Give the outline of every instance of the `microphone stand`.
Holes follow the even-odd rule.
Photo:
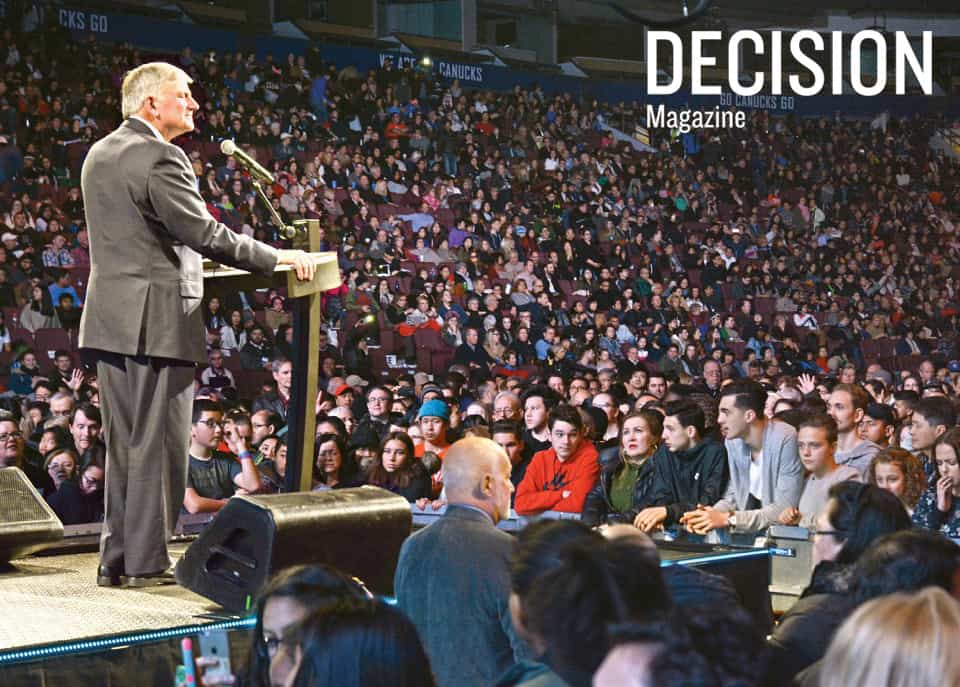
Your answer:
[[[257,193],[270,214],[273,221],[279,229],[280,236],[286,239],[293,239],[296,235],[296,227],[285,225],[282,220],[279,214],[273,206],[266,194],[259,179],[251,175],[251,182]]]

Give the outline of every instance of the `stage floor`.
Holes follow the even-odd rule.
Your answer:
[[[74,553],[69,555],[37,556],[15,561],[7,568],[0,567],[0,650],[86,639],[94,637],[209,623],[232,618],[213,602],[176,585],[144,589],[102,588],[96,585],[97,553]],[[186,549],[185,545],[171,545],[171,555],[178,559]]]

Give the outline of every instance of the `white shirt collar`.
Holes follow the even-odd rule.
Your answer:
[[[158,130],[151,123],[140,117],[136,115],[131,115],[130,118],[135,119],[146,125],[159,140],[166,142],[165,140]]]

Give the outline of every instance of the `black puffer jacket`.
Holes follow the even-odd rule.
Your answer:
[[[685,512],[695,510],[698,504],[711,506],[722,498],[728,482],[728,464],[725,445],[706,439],[687,451],[671,452],[664,443],[660,445],[651,459],[654,474],[651,481],[650,505],[667,507],[667,516],[664,526],[669,527],[677,525]]]
[[[610,501],[610,492],[615,478],[624,464],[622,458],[617,459],[601,465],[600,479],[587,496],[581,516],[582,522],[591,527],[603,524],[632,523],[638,513],[648,505],[652,495],[653,475],[652,458],[645,461],[641,467],[634,488],[633,506],[627,511],[622,513],[616,510]]]

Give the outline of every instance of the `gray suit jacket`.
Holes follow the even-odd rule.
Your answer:
[[[201,256],[254,272],[272,274],[279,257],[275,249],[229,229],[211,217],[198,191],[195,174],[185,153],[178,146],[159,140],[143,122],[128,118],[119,128],[93,145],[83,165],[81,180],[90,245],[91,271],[79,335],[79,347],[129,355],[141,355],[197,362],[206,361],[201,304],[203,285]]]
[[[759,531],[771,524],[777,523],[779,514],[788,507],[797,507],[803,487],[803,468],[799,458],[796,432],[792,426],[783,422],[772,420],[767,423],[763,438],[763,469],[760,499],[763,507],[757,510],[744,510],[750,496],[750,449],[742,439],[725,440],[730,472],[730,477],[725,495],[716,505],[717,510],[736,511],[737,531]]]
[[[473,509],[450,505],[442,518],[408,538],[401,549],[393,586],[399,606],[415,624],[431,663],[438,687],[488,687],[517,661],[529,657],[529,650],[513,631],[508,606],[510,589],[508,568],[514,539],[504,532],[497,530],[486,515]]]

